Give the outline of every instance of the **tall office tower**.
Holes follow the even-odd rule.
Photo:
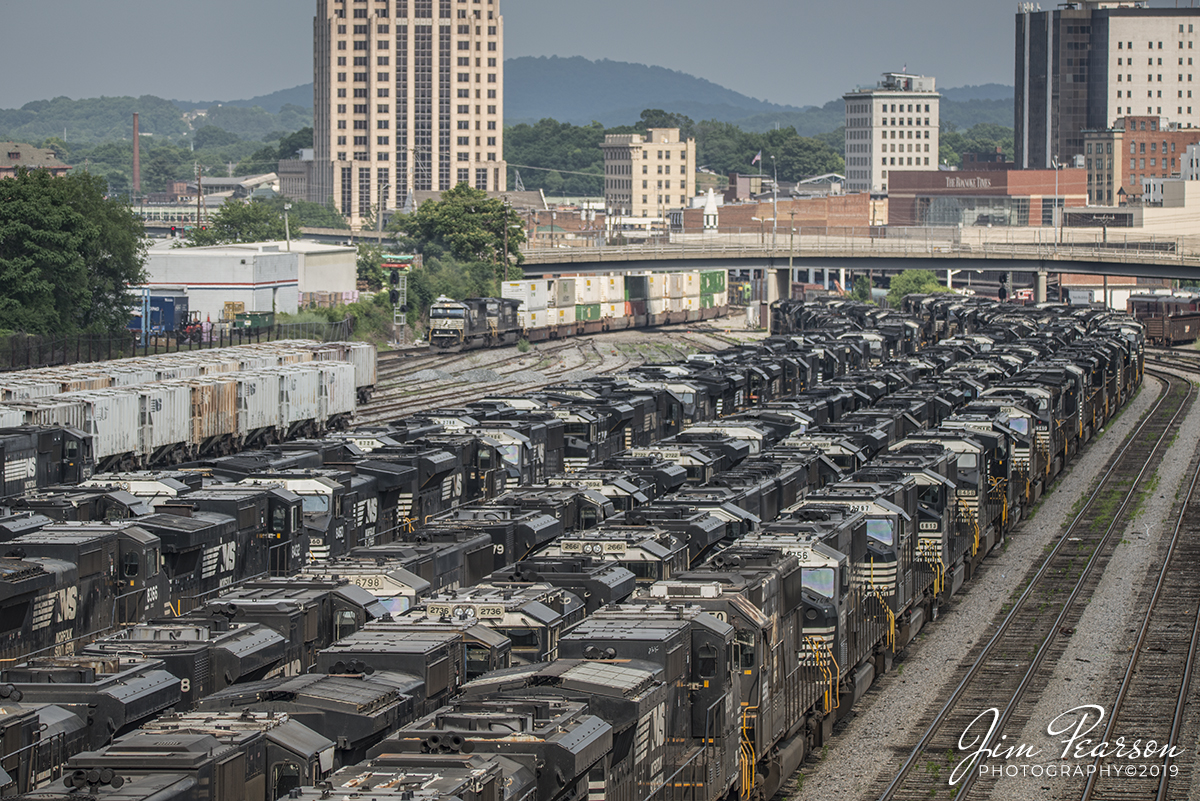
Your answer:
[[[1044,12],[1034,3],[1023,3],[1016,16],[1015,103],[1015,161],[1020,168],[1045,168],[1070,163],[1075,156],[1084,154],[1084,131],[1109,129],[1117,118],[1133,115],[1164,117],[1181,128],[1200,125],[1200,99],[1192,97],[1196,87],[1196,29],[1200,24],[1200,8],[1149,8],[1145,3],[1122,0],[1078,0]]]
[[[846,191],[886,193],[889,173],[900,171],[936,170],[939,164],[940,96],[935,90],[935,78],[901,73],[885,73],[875,88],[857,89],[844,95],[846,116],[845,123]]]
[[[506,167],[503,157],[503,24],[498,0],[318,0],[314,26],[314,165],[309,197],[316,202],[333,202],[355,228],[376,210],[403,207],[410,191],[443,191],[461,183],[492,192],[506,189]]]

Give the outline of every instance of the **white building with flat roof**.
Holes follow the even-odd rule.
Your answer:
[[[219,321],[226,302],[243,302],[247,312],[297,313],[300,253],[286,251],[281,243],[260,244],[187,248],[155,247],[148,251],[146,265],[147,282],[133,289],[172,290],[187,294],[191,311],[200,313],[201,320]]]
[[[845,191],[886,194],[889,174],[898,171],[932,170],[938,167],[940,113],[939,108],[940,95],[935,91],[935,78],[904,73],[885,73],[876,87],[856,90],[845,94],[845,150],[846,172]]]

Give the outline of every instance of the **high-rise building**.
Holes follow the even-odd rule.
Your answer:
[[[314,26],[314,161],[309,199],[332,204],[355,226],[376,210],[402,208],[410,190],[442,191],[461,183],[492,192],[506,189],[506,167],[503,157],[503,23],[498,0],[318,0]]]
[[[605,167],[605,208],[614,216],[665,218],[669,210],[686,207],[695,191],[695,139],[681,140],[679,128],[648,129],[646,134],[609,134],[601,145]]]
[[[1200,125],[1200,99],[1192,96],[1197,89],[1196,46],[1200,8],[1151,8],[1139,0],[1076,0],[1046,12],[1033,3],[1023,3],[1016,17],[1015,102],[1015,161],[1019,168],[1045,168],[1068,163],[1086,151],[1083,131],[1109,129],[1118,118],[1136,115],[1163,117],[1184,128]]]
[[[852,91],[844,95],[846,114],[845,134],[846,192],[887,193],[888,175],[893,172],[938,169],[940,119],[939,100],[934,78],[903,73],[885,73],[876,87]]]

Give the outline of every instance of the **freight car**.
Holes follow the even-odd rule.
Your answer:
[[[563,276],[503,283],[502,298],[455,300],[440,298],[430,308],[430,346],[439,351],[455,351],[511,344],[522,338],[534,342],[630,328],[645,328],[718,318],[728,312],[725,270],[630,274],[619,273],[584,276]]]
[[[315,668],[324,675],[253,681],[288,666],[290,622],[308,601],[286,589],[288,611],[272,623],[279,598],[271,592],[226,610],[222,597],[184,620],[134,628],[103,643],[168,659],[204,707],[286,711],[321,710],[316,721],[345,735],[336,752],[372,763],[347,770],[333,784],[354,787],[355,777],[396,775],[430,767],[492,771],[523,798],[666,799],[678,785],[699,799],[767,798],[803,756],[829,737],[877,675],[967,579],[1086,440],[1117,412],[1142,379],[1142,328],[1118,314],[1055,307],[1028,310],[949,298],[918,305],[929,319],[877,314],[868,307],[838,301],[796,310],[805,332],[665,366],[544,391],[532,401],[490,399],[370,430],[365,455],[350,437],[209,462],[205,469],[224,479],[277,485],[289,471],[325,476],[338,485],[319,495],[367,500],[363,466],[389,452],[432,483],[417,494],[443,502],[435,519],[411,519],[392,533],[411,542],[354,549],[349,557],[309,569],[331,579],[343,569],[374,596],[359,605],[388,608],[394,615],[417,604],[426,609],[374,621],[316,653]],[[512,483],[526,486],[454,509],[453,478],[469,459],[443,457],[432,446],[437,427],[446,446],[473,438],[503,446]],[[585,622],[566,632],[548,614],[519,628],[538,629],[535,650],[522,660],[561,657],[512,669],[513,648],[475,601],[505,613],[542,602],[545,582],[565,593],[580,593]],[[330,527],[306,514],[306,530],[323,532],[345,525],[347,547],[370,528],[346,504]],[[205,488],[144,481],[151,494],[185,500]],[[298,626],[323,643],[339,633],[324,623]],[[938,339],[932,320],[956,319],[954,336]],[[598,447],[605,438],[637,445],[626,455]],[[217,707],[198,697],[232,681]],[[551,486],[537,486],[568,465],[575,469]],[[199,655],[217,670],[189,672]],[[493,570],[484,598],[471,592]]]

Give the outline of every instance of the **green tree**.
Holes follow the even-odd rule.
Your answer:
[[[427,258],[440,258],[447,255],[461,262],[503,264],[506,221],[508,254],[519,265],[524,259],[519,247],[525,240],[525,232],[518,214],[510,210],[498,199],[489,199],[485,193],[463,183],[443,193],[441,201],[428,200],[410,215],[395,215],[389,229],[396,233],[399,246],[420,252]]]
[[[695,124],[693,120],[685,115],[666,111],[661,109],[646,109],[641,112],[640,119],[634,127],[640,131],[645,131],[652,128],[678,128],[680,132],[680,137],[683,141],[694,136],[695,132]]]
[[[284,204],[290,204],[291,208],[288,212],[288,223],[294,238],[299,236],[298,232],[303,227],[329,228],[349,230],[349,226],[343,216],[333,207],[296,199],[287,198],[283,196],[277,196],[257,201],[267,204],[276,210],[282,218],[284,211]]]
[[[247,203],[229,198],[215,214],[207,225],[207,230],[192,228],[187,231],[185,241],[180,246],[192,247],[247,242],[275,241],[285,239],[285,230],[282,209],[262,200],[257,200]]]
[[[213,125],[207,125],[200,128],[195,132],[193,140],[194,144],[197,149],[212,147],[218,147],[235,143],[240,141],[240,137]]]
[[[26,332],[65,334],[83,329],[108,332],[123,328],[133,304],[126,285],[144,282],[144,241],[140,222],[126,204],[105,198],[105,180],[84,173],[56,178],[45,172],[20,170],[15,177],[0,180],[0,317],[7,328]]]
[[[308,126],[285,136],[281,139],[278,148],[278,159],[283,160],[295,158],[298,151],[305,148],[312,148],[314,134],[312,126]]]
[[[908,269],[890,279],[889,290],[887,297],[889,305],[895,307],[899,306],[904,296],[911,294],[930,294],[951,291],[942,284],[934,273],[928,270]]]
[[[366,243],[358,243],[357,248],[357,279],[366,283],[369,289],[376,291],[382,289],[385,277],[381,267],[384,250],[382,246]]]
[[[867,276],[860,275],[854,281],[851,296],[852,298],[861,302],[872,302],[872,289],[871,284]]]

